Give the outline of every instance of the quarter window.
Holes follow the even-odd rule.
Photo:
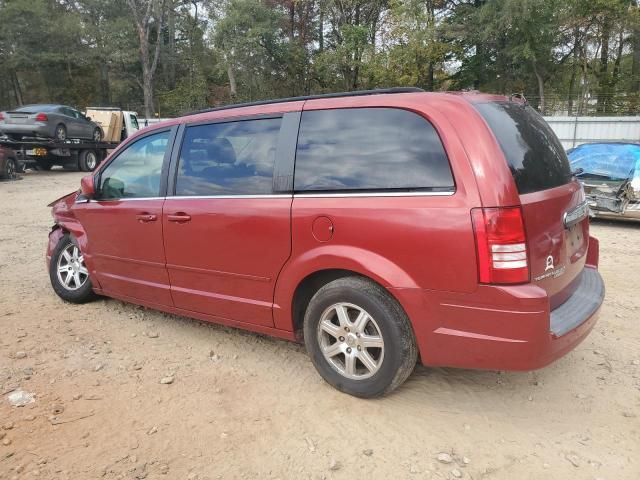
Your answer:
[[[273,192],[273,173],[278,137],[282,118],[250,120],[192,126],[186,128],[180,154],[176,184],[176,196],[248,195],[269,194]]]
[[[303,111],[297,149],[294,183],[295,191],[360,191],[364,190],[439,191],[453,191],[454,184],[450,166],[442,143],[433,126],[421,116],[405,110],[389,108],[355,108],[345,109]]]
[[[163,163],[164,158],[170,136],[170,131],[150,135],[136,141],[127,147],[111,162],[101,171],[99,195],[103,199],[159,197]]]

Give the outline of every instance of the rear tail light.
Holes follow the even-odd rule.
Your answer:
[[[5,117],[4,117],[3,113],[0,112],[0,121],[4,120]]]
[[[35,118],[35,121],[40,122],[47,122],[48,120],[48,116],[44,113],[38,113]]]
[[[477,208],[471,210],[472,219],[476,244],[479,278],[480,283],[495,284],[508,284],[525,283],[529,281],[529,267],[527,246],[521,207],[507,207],[505,208]]]

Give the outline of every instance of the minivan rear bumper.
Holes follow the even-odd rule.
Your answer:
[[[412,322],[418,343],[422,363],[431,366],[444,366],[477,369],[512,370],[533,370],[546,366],[575,348],[589,333],[596,323],[605,292],[603,281],[595,265],[587,265],[581,274],[576,290],[568,300],[552,311],[545,291],[533,284],[505,287],[483,285],[473,294],[461,294],[410,289],[392,289],[406,309]]]

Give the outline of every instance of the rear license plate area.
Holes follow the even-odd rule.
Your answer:
[[[580,251],[583,247],[585,242],[583,226],[582,228],[582,222],[577,224],[573,225],[566,230],[566,245],[567,251],[570,257]]]

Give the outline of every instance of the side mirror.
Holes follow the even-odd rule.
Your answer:
[[[81,188],[80,186],[81,193],[87,200],[92,199],[95,195],[95,186],[94,179],[93,175],[87,175],[81,179]]]
[[[92,120],[90,116],[87,116],[85,117],[87,121],[91,121]]]

